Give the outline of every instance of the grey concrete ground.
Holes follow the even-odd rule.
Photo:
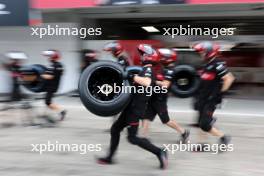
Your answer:
[[[116,157],[117,165],[105,166],[96,164],[94,158],[105,154],[109,140],[109,134],[105,131],[111,124],[112,118],[100,118],[93,115],[86,110],[76,98],[58,98],[57,101],[65,105],[69,112],[66,120],[56,127],[50,128],[33,127],[31,126],[25,127],[21,125],[21,117],[26,116],[24,111],[12,110],[13,111],[0,112],[0,122],[2,126],[0,129],[0,175],[7,176],[61,176],[82,176],[86,175],[95,176],[125,175],[152,176],[170,176],[174,175],[181,176],[202,176],[206,175],[215,176],[264,176],[264,170],[263,166],[264,160],[264,142],[263,138],[264,134],[263,126],[264,122],[264,101],[250,100],[237,100],[227,99],[224,104],[223,109],[217,110],[216,115],[218,119],[217,126],[227,133],[232,135],[232,143],[234,146],[234,151],[215,155],[208,152],[177,152],[169,155],[169,166],[168,170],[164,171],[159,170],[157,159],[152,155],[135,146],[130,145],[126,140],[124,131],[122,137],[120,147]],[[180,99],[171,98],[169,102],[169,108],[171,117],[188,128],[191,128],[191,142],[196,143],[201,141],[198,130],[187,125],[194,122],[196,113],[191,110],[190,99]],[[77,152],[45,152],[41,155],[36,152],[31,152],[32,148],[31,144],[47,144],[49,141],[53,143],[86,144],[101,144],[102,151],[92,151],[82,155]],[[157,145],[176,143],[178,136],[173,130],[161,124],[157,117],[151,128],[150,139]],[[34,117],[47,111],[40,107],[43,103],[34,102],[35,106]],[[216,143],[217,139],[212,137],[205,139],[211,143]],[[15,124],[15,126],[8,126],[2,124]]]

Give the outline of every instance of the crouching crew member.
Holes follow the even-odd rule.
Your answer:
[[[47,57],[49,61],[51,64],[48,68],[45,74],[41,75],[44,80],[45,78],[46,82],[46,92],[45,103],[48,107],[50,109],[59,113],[59,116],[61,121],[64,120],[66,114],[66,110],[64,110],[58,105],[52,102],[52,100],[59,87],[60,81],[64,70],[62,64],[59,62],[60,58],[60,53],[56,50],[48,50],[41,53],[46,57]]]
[[[81,72],[82,72],[89,66],[94,63],[98,61],[97,58],[97,52],[93,50],[87,49],[85,50],[84,51],[83,58],[81,66]]]
[[[195,108],[199,113],[199,126],[202,130],[211,134],[212,135],[219,137],[221,144],[228,144],[231,138],[216,128],[214,124],[216,120],[213,116],[214,112],[216,108],[216,105],[220,103],[222,98],[222,94],[228,90],[232,84],[235,79],[231,72],[229,72],[226,66],[225,62],[221,61],[217,56],[219,52],[219,48],[220,48],[217,44],[209,42],[202,42],[194,45],[193,48],[194,50],[200,53],[202,58],[204,59],[205,63],[203,67],[200,72],[201,84],[198,92],[196,98],[196,103]]]
[[[167,166],[168,161],[167,156],[167,152],[161,148],[157,147],[151,143],[148,139],[144,138],[138,137],[138,133],[139,121],[143,116],[145,112],[146,106],[149,100],[150,96],[146,95],[146,90],[143,94],[138,92],[134,93],[131,101],[128,105],[123,111],[117,120],[113,124],[111,128],[111,136],[110,149],[108,155],[104,158],[99,158],[97,163],[104,164],[111,164],[114,155],[118,147],[120,139],[120,134],[123,129],[127,127],[128,134],[127,138],[130,143],[138,146],[154,154],[158,159],[160,163],[160,168],[164,170]],[[140,52],[142,56],[143,69],[138,75],[134,75],[128,72],[125,77],[133,81],[136,87],[141,86],[145,87],[154,85],[154,80],[152,66],[158,63],[159,59],[157,52],[149,45],[142,44],[138,46],[139,53]],[[134,156],[138,155],[135,152],[133,155]]]
[[[4,67],[9,71],[10,71],[12,80],[12,89],[10,101],[20,101],[23,97],[22,98],[22,93],[20,89],[20,86],[19,79],[21,75],[20,72],[20,70],[24,61],[27,60],[27,57],[25,53],[16,51],[18,52],[10,52],[6,54],[6,56],[9,60],[8,59],[8,63],[3,64]]]
[[[146,136],[148,132],[150,120],[152,122],[157,114],[164,125],[165,124],[170,127],[174,129],[181,134],[181,141],[185,143],[188,139],[190,133],[189,130],[186,130],[179,125],[175,120],[171,120],[168,113],[167,100],[168,102],[168,93],[171,82],[173,78],[173,69],[175,65],[174,65],[177,58],[176,52],[173,51],[169,49],[158,49],[161,58],[160,61],[161,65],[157,71],[156,76],[156,83],[155,81],[156,86],[159,86],[163,88],[160,92],[155,92],[149,100],[146,112],[143,118],[144,118],[143,123],[143,132],[144,136]],[[163,90],[164,88],[165,90],[164,92]]]

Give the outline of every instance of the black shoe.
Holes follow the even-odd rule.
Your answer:
[[[161,150],[161,151],[159,155],[158,154],[158,158],[160,162],[160,169],[165,169],[163,170],[167,169],[168,165],[168,159],[167,152],[162,149]]]
[[[66,110],[62,110],[64,111],[60,112],[60,121],[63,121],[65,118],[67,111]]]
[[[205,147],[206,149],[206,146],[210,145],[207,143],[199,143],[196,145],[192,146],[191,151],[194,152],[208,152],[208,148],[206,151]]]
[[[230,143],[231,139],[231,137],[230,136],[224,135],[225,136],[221,137],[219,141],[220,145],[222,144],[227,145]]]
[[[113,164],[113,163],[112,159],[110,159],[106,157],[107,158],[97,158],[97,162],[98,164],[107,165]]]
[[[45,122],[48,122],[50,124],[55,124],[56,123],[56,119],[55,121],[51,116],[45,115],[39,117],[43,119],[47,121]]]
[[[181,139],[182,143],[186,143],[188,141],[190,133],[190,130],[185,130],[185,132],[181,135]]]

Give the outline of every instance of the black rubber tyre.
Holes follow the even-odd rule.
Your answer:
[[[200,79],[195,68],[189,65],[179,65],[174,68],[174,76],[171,88],[171,92],[176,96],[182,98],[186,98],[194,95],[198,89],[200,84]]]
[[[129,102],[131,95],[128,93],[120,92],[116,91],[116,93],[112,90],[111,92],[110,87],[114,88],[114,85],[122,87],[123,86],[129,86],[129,81],[123,79],[124,72],[124,68],[115,62],[109,61],[100,61],[87,67],[83,72],[80,78],[79,83],[79,92],[81,100],[85,107],[91,112],[97,115],[102,116],[112,116],[117,114],[122,111]],[[104,91],[102,92],[99,87],[105,87]]]
[[[37,77],[36,80],[32,81],[24,81],[22,78],[20,81],[23,86],[29,90],[36,93],[41,92],[45,92],[45,87],[46,83],[44,79],[40,76],[45,73],[47,69],[45,66],[37,64],[33,64],[35,65],[26,66],[20,69],[20,72],[22,76],[28,76],[33,75]]]

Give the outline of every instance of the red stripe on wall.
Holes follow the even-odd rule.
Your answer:
[[[31,0],[31,7],[33,8],[40,9],[44,9],[61,8],[71,8],[88,7],[92,7],[96,6],[95,1],[96,0]]]
[[[37,26],[42,24],[42,20],[40,19],[30,19],[29,21],[29,25],[32,26]]]
[[[232,0],[228,1],[224,0],[188,0],[187,2],[191,4],[209,4],[224,3],[259,3],[264,2],[264,0]]]

